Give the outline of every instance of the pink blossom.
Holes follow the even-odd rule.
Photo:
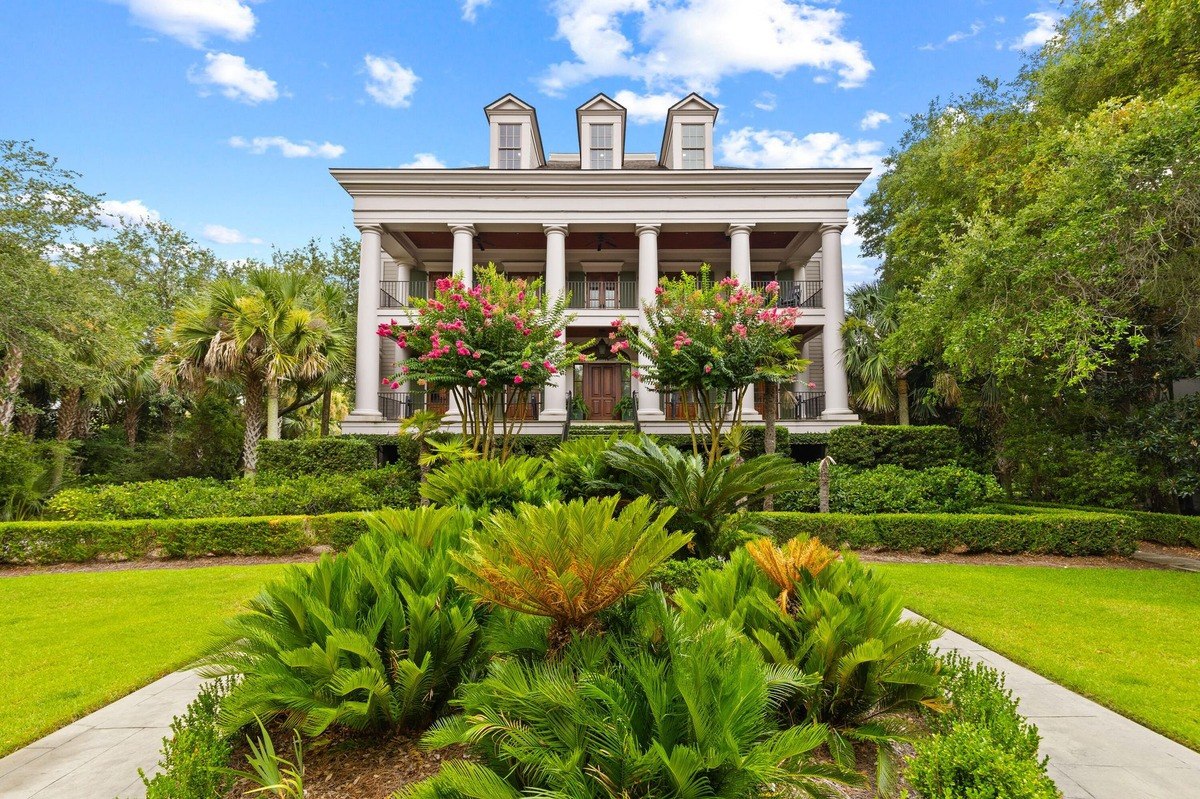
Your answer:
[[[665,291],[664,287],[660,286],[656,286],[654,290],[654,294],[657,295],[662,295]]]
[[[479,351],[475,351],[472,357],[475,359],[480,359],[481,357],[481,352]]]
[[[772,280],[765,285],[765,290],[769,293],[777,293],[779,290],[779,284],[777,280]]]
[[[487,384],[487,380],[485,379],[480,379],[477,384],[481,387],[485,387]]]
[[[390,384],[391,389],[395,390],[399,388],[401,383],[394,381],[393,380]]]
[[[388,385],[389,381],[387,378],[383,378],[381,382],[382,385]]]
[[[807,384],[808,389],[812,390],[817,388],[817,384],[813,381],[809,381]]]
[[[632,370],[631,372],[631,376],[636,379],[641,379],[641,372],[638,370]]]
[[[513,379],[514,384],[521,384],[523,381],[523,377],[520,375],[516,375]]]
[[[527,361],[523,361],[521,365],[523,370],[528,370],[530,369],[532,365],[530,361],[526,360]]]
[[[469,378],[473,378],[477,375],[476,374],[475,370],[471,369],[470,369],[466,371],[466,376]]]
[[[409,368],[406,364],[400,367],[400,369],[401,373],[406,374],[410,373],[409,372]]]
[[[614,328],[618,328],[621,324],[620,320],[612,320],[610,324]]]
[[[581,353],[578,357],[578,361],[581,362],[586,362],[587,360],[587,356]]]
[[[470,306],[468,302],[464,300],[459,302],[458,305],[460,309],[465,310],[469,308]]]
[[[707,374],[711,373],[712,369],[713,368],[711,364],[706,364],[704,368],[704,373]]]
[[[562,334],[562,330],[556,330],[552,332],[552,336],[555,338],[559,338]]]
[[[548,371],[549,370],[553,368],[551,363],[548,359],[543,362],[544,369],[545,367]]]
[[[450,289],[451,285],[451,281],[446,278],[442,278],[435,281],[435,286],[438,291],[446,291]]]

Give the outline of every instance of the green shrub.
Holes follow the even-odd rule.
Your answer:
[[[451,695],[478,648],[481,609],[454,585],[452,554],[474,517],[451,509],[421,508],[380,512],[369,520],[370,531],[339,557],[324,556],[311,569],[292,567],[282,580],[269,584],[245,613],[228,622],[226,641],[201,661],[206,676],[238,675],[240,679],[222,705],[218,723],[227,732],[259,719],[282,716],[287,727],[297,727],[308,735],[318,735],[334,725],[355,729],[419,729],[431,723]]]
[[[619,477],[606,461],[605,454],[620,441],[636,441],[635,437],[613,434],[608,436],[589,435],[570,439],[551,452],[549,458],[564,498],[571,499],[601,496],[616,492]]]
[[[965,513],[984,503],[998,501],[1003,498],[1003,490],[992,475],[983,475],[962,467],[946,466],[917,470],[888,465],[866,470],[837,466],[830,468],[830,510],[839,513]],[[800,473],[804,482],[801,489],[778,496],[775,501],[775,510],[816,513],[819,509],[819,467],[813,464],[801,467]]]
[[[258,445],[258,473],[266,478],[280,477],[289,478],[318,475],[345,474],[373,468],[377,465],[375,448],[367,441],[339,436],[313,439],[279,440],[261,440]]]
[[[505,799],[533,796],[568,796],[580,799],[627,797],[738,799],[762,795],[822,795],[829,787],[820,778],[861,782],[855,774],[812,760],[825,735],[820,725],[778,729],[779,706],[813,682],[797,669],[766,666],[750,642],[719,621],[694,631],[683,631],[660,594],[647,598],[645,630],[633,635],[577,638],[553,663],[529,663],[513,658],[495,661],[482,681],[466,684],[454,702],[463,712],[441,720],[423,739],[431,747],[467,744],[480,761],[447,762],[437,776],[400,792],[399,799],[465,799],[484,796]]]
[[[827,745],[834,760],[847,768],[854,767],[856,742],[879,746],[877,779],[881,795],[889,795],[896,783],[899,744],[909,739],[903,732],[905,717],[939,695],[937,669],[919,655],[942,631],[928,622],[902,619],[901,596],[850,553],[841,554],[796,538],[782,552],[763,540],[735,552],[724,569],[701,575],[694,591],[680,590],[673,597],[692,626],[699,626],[714,618],[728,618],[759,645],[768,665],[795,669],[820,680],[817,686],[794,697],[784,709],[792,722],[827,726]]]
[[[830,432],[828,440],[828,453],[840,465],[867,469],[883,465],[893,465],[912,470],[957,465],[960,451],[960,443],[957,431],[946,426],[908,426],[854,425],[837,428]]]
[[[688,558],[668,560],[659,565],[647,578],[647,582],[658,585],[668,594],[680,589],[695,589],[700,578],[705,574],[721,567],[723,562],[719,558],[712,557],[708,558]]]
[[[24,520],[37,517],[47,496],[55,486],[56,479],[61,479],[70,450],[66,443],[33,441],[23,434],[0,435],[0,521]]]
[[[1096,512],[1120,515],[1128,521],[1135,539],[1154,542],[1169,546],[1185,546],[1200,547],[1200,516],[1186,516],[1174,514],[1121,510],[1115,511],[1084,506],[1036,503],[997,506],[1002,512],[1017,513],[1051,513]]]
[[[429,474],[420,488],[420,494],[431,503],[447,507],[457,507],[475,510],[510,510],[520,503],[540,504],[560,498],[558,483],[546,460],[516,455],[504,461],[494,460],[476,460],[451,463]]]
[[[229,739],[218,730],[216,720],[221,702],[232,686],[231,680],[215,680],[202,686],[196,699],[189,704],[183,716],[174,716],[170,726],[171,735],[163,739],[162,755],[158,765],[158,774],[149,779],[142,769],[137,770],[145,786],[147,799],[208,799],[223,796],[232,788],[233,779],[227,772],[233,750]]]
[[[949,551],[977,553],[1083,555],[1130,554],[1137,549],[1134,527],[1125,516],[1113,513],[1060,512],[1056,513],[996,514],[884,514],[862,515],[841,514],[759,513],[756,518],[780,542],[802,535],[814,535],[830,546],[897,551],[917,551],[933,554]]]

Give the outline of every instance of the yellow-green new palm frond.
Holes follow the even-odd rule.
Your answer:
[[[761,538],[746,545],[747,552],[766,576],[781,589],[778,600],[781,609],[786,613],[790,594],[795,584],[801,580],[803,571],[816,578],[826,566],[841,556],[839,552],[826,546],[818,538],[797,537],[786,542],[783,547],[776,547],[769,538]]]
[[[588,627],[596,614],[641,588],[647,575],[689,541],[691,533],[670,532],[665,528],[673,512],[669,508],[656,515],[651,501],[641,496],[617,514],[618,496],[610,498],[548,503],[540,508],[522,503],[511,513],[498,513],[489,518],[469,542],[465,552],[455,556],[465,571],[456,577],[463,588],[490,603],[526,613],[551,618],[559,633]]]

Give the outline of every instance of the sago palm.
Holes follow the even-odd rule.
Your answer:
[[[324,556],[309,570],[294,567],[251,602],[248,611],[229,621],[225,641],[200,662],[206,675],[240,675],[240,681],[223,703],[219,723],[231,732],[259,718],[283,717],[285,725],[315,736],[334,725],[356,729],[421,728],[433,720],[452,693],[477,650],[482,609],[453,583],[451,553],[474,518],[450,509],[422,508],[382,512],[369,520],[370,531],[339,557]]]
[[[484,520],[480,529],[470,537],[463,553],[455,555],[464,572],[456,576],[463,588],[490,603],[528,614],[550,618],[549,640],[551,652],[559,651],[574,632],[592,627],[598,614],[643,587],[646,576],[688,542],[691,534],[667,531],[670,509],[657,513],[647,498],[638,498],[616,514],[619,497],[548,503],[541,507],[520,503],[512,513],[497,513]]]

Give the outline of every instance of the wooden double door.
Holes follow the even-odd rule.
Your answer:
[[[623,395],[624,371],[627,367],[620,363],[590,363],[583,366],[582,389],[583,399],[588,411],[588,420],[606,421],[613,419],[615,407]]]

